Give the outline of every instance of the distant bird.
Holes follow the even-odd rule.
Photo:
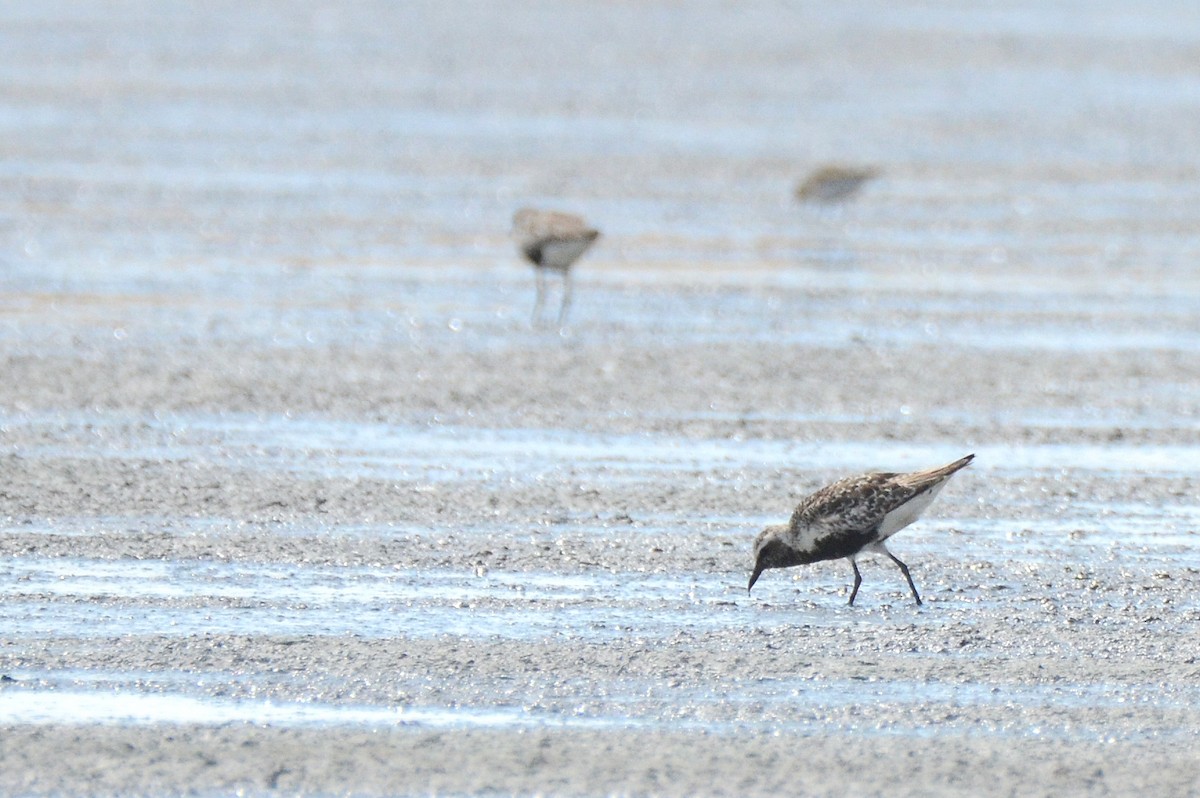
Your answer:
[[[931,503],[950,477],[973,461],[972,454],[945,466],[912,473],[870,473],[841,479],[819,490],[799,503],[788,524],[769,526],[758,535],[754,544],[755,563],[748,587],[748,593],[764,570],[814,563],[819,561],[848,558],[853,568],[854,583],[848,603],[853,606],[862,578],[855,559],[863,552],[887,555],[900,568],[918,605],[922,603],[907,566],[887,549],[885,540],[916,520]]]
[[[558,318],[558,325],[563,325],[572,297],[570,267],[590,247],[600,234],[597,230],[588,227],[581,217],[566,213],[523,208],[514,213],[513,232],[520,250],[535,268],[537,293],[531,321],[536,324],[542,311],[546,288],[546,272],[550,270],[560,272],[562,279],[562,295]]]
[[[869,181],[879,175],[878,170],[872,168],[852,167],[829,165],[815,171],[796,187],[795,194],[797,200],[805,202],[828,203],[839,203],[851,198]]]

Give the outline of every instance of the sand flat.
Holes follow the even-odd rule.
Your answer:
[[[959,9],[863,2],[817,10],[781,4],[444,4],[271,5],[176,8],[132,1],[103,11],[60,2],[0,9],[6,36],[0,165],[0,629],[0,792],[7,794],[867,794],[1194,794],[1200,684],[1200,286],[1196,224],[1200,22],[1190,10],[1154,3],[1067,9]],[[768,573],[747,597],[751,539],[814,488],[853,471],[923,469],[973,452],[978,458],[892,546],[910,566],[927,605],[917,609],[891,563],[866,561],[857,605],[846,607],[851,569],[843,562]],[[512,210],[527,203],[584,214],[604,235],[579,266],[568,328],[529,328],[534,279],[507,236]],[[872,164],[881,174],[844,207],[807,208],[790,197],[797,178],[829,161]]]

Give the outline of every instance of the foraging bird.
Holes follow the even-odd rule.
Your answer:
[[[799,503],[787,525],[770,525],[758,535],[754,544],[755,565],[748,586],[748,593],[765,569],[782,568],[847,557],[853,567],[854,583],[848,603],[853,606],[862,578],[855,559],[863,552],[884,554],[901,568],[918,606],[922,602],[906,564],[888,550],[885,540],[918,519],[952,475],[969,464],[975,458],[972,454],[947,465],[913,473],[871,473],[844,478],[819,490]]]
[[[879,172],[872,168],[837,166],[824,166],[814,172],[796,187],[795,194],[797,200],[805,202],[836,203],[845,201],[851,198],[870,180],[878,176]]]
[[[558,318],[559,327],[563,324],[572,298],[570,268],[600,235],[599,231],[589,228],[581,217],[566,213],[523,208],[515,213],[513,219],[513,233],[523,254],[535,267],[537,291],[532,320],[535,325],[540,315],[546,289],[546,272],[552,269],[562,275],[562,296]]]

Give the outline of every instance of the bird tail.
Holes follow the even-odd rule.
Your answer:
[[[946,465],[918,472],[903,475],[897,480],[919,489],[944,481],[958,471],[970,464],[974,458],[975,454],[970,454],[962,458]]]

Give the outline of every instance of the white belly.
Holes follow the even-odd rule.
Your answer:
[[[549,242],[542,247],[542,265],[547,268],[565,270],[591,246],[593,240],[584,238],[576,239],[562,239]]]
[[[931,488],[914,497],[909,501],[886,514],[879,528],[880,539],[886,539],[918,519],[923,511],[929,506],[945,484],[946,479]]]

